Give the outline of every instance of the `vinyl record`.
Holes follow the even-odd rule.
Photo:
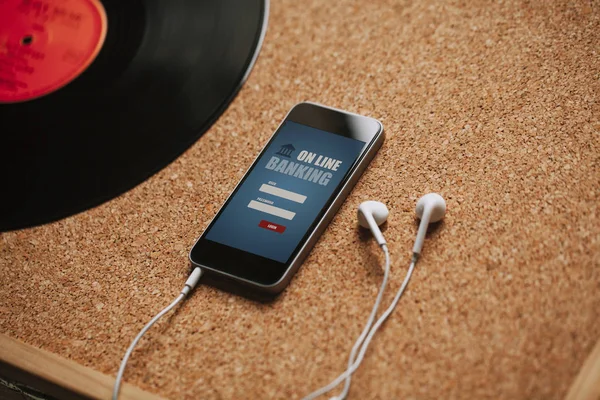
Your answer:
[[[266,29],[268,14],[268,0],[78,0],[0,0],[0,152],[3,180],[0,191],[0,230],[11,230],[53,221],[98,205],[134,187],[167,165],[196,141],[227,107],[247,77],[259,51]]]

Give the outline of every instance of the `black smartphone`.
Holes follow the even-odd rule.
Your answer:
[[[191,263],[219,279],[238,283],[250,289],[269,295],[277,294],[285,288],[384,141],[383,125],[375,119],[311,103],[301,103],[293,107],[191,250],[190,255]]]

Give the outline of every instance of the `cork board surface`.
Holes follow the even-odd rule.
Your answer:
[[[46,226],[0,235],[0,332],[113,376],[125,349],[142,326],[177,295],[189,271],[188,250],[288,110],[296,103],[306,99],[381,119],[388,137],[379,153],[284,294],[272,304],[261,304],[201,285],[178,311],[160,322],[140,344],[127,369],[126,381],[167,398],[197,399],[297,398],[324,384],[342,371],[349,351],[370,310],[382,276],[382,256],[370,235],[357,229],[355,214],[359,202],[372,198],[386,203],[392,212],[385,232],[392,256],[391,286],[385,297],[387,305],[404,277],[415,233],[414,206],[418,196],[434,190],[446,197],[449,209],[445,222],[427,237],[423,255],[403,300],[374,342],[350,389],[352,398],[371,399],[413,398],[544,399],[562,398],[600,335],[600,6],[597,1],[465,1],[441,0],[298,2],[288,0],[271,3],[270,25],[260,58],[245,87],[212,129],[178,160],[137,188],[95,209]]]

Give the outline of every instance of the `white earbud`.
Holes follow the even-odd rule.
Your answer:
[[[379,228],[387,219],[389,212],[385,204],[375,201],[366,201],[361,203],[358,209],[358,221],[360,225],[365,228],[370,229],[376,240],[380,246],[387,244]]]
[[[429,193],[420,198],[417,203],[416,210],[417,217],[421,220],[418,231],[416,240],[413,249],[413,254],[417,256],[420,255],[423,245],[425,236],[429,223],[440,221],[444,217],[446,210],[446,204],[444,199],[438,193]]]

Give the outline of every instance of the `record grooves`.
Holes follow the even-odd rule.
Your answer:
[[[268,15],[268,3],[264,0],[105,0],[100,3],[96,0],[3,0],[0,5],[0,153],[4,179],[0,205],[0,230],[11,230],[53,221],[100,204],[132,188],[170,163],[197,140],[223,112],[240,88],[253,65],[264,36]],[[102,26],[93,7],[77,14],[84,4],[98,4],[106,14],[106,34],[96,55],[92,47]],[[50,91],[44,81],[55,83],[66,77],[67,83]],[[14,86],[15,78],[29,86],[27,90]],[[31,89],[39,80],[42,90],[32,95]],[[80,35],[57,34],[76,28]],[[33,50],[42,61],[37,65],[32,61]],[[43,41],[47,30],[54,41]],[[88,56],[93,58],[79,71],[76,66],[85,64]],[[18,12],[7,9],[18,2]],[[7,10],[13,13],[9,24],[6,16]],[[97,28],[91,29],[90,20],[97,21]],[[47,61],[57,54],[53,65]],[[92,33],[82,34],[82,26]],[[34,76],[23,75],[18,68]]]

